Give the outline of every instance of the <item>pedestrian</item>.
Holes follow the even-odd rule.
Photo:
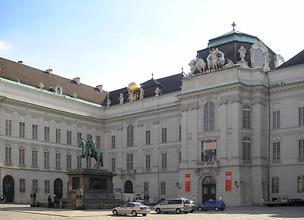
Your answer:
[[[50,194],[48,197],[48,208],[51,208],[52,206],[52,199]]]
[[[4,196],[2,195],[1,194],[0,199],[1,203],[5,202],[4,201]]]

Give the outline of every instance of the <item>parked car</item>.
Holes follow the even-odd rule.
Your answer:
[[[214,210],[217,211],[221,210],[222,211],[226,209],[226,207],[225,203],[221,200],[210,200],[202,204],[198,204],[196,207],[197,210],[200,211]]]
[[[112,211],[113,215],[127,215],[129,214],[133,216],[137,216],[139,214],[143,214],[141,215],[146,216],[149,212],[150,214],[150,209],[149,207],[142,204],[143,203],[135,202],[128,202],[118,207],[113,208]]]
[[[195,211],[197,206],[193,200],[190,200],[191,212],[190,210],[191,213]]]
[[[183,213],[181,212],[187,213],[192,211],[192,208],[190,204],[190,200],[183,198],[175,198],[173,199],[167,199],[158,204],[154,206],[154,210],[159,214],[162,213],[173,212],[177,214]]]

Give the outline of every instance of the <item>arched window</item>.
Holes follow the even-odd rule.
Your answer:
[[[242,111],[243,114],[242,115],[243,126],[241,126],[245,129],[250,129],[251,125],[251,114],[249,105],[244,105]]]
[[[207,102],[204,106],[204,131],[213,130],[214,128],[214,104],[211,102]]]
[[[299,176],[298,179],[298,192],[304,192],[304,176]]]
[[[133,188],[133,183],[132,182],[128,180],[128,181],[125,182],[124,187],[124,193],[134,193]]]
[[[251,141],[249,137],[245,137],[243,140],[243,160],[246,161],[250,161],[251,159]]]
[[[279,193],[279,177],[273,177],[272,180],[272,193]]]
[[[129,124],[127,128],[127,147],[133,146],[133,138],[134,132],[133,125],[131,124]]]

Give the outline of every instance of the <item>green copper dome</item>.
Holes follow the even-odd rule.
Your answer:
[[[257,37],[243,33],[238,31],[233,30],[221,36],[209,40],[208,47],[210,48],[230,42],[237,41],[241,42],[245,42],[254,44],[255,43],[260,40]]]

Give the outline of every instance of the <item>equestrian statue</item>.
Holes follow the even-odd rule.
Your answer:
[[[94,166],[94,168],[99,168],[103,166],[103,158],[102,153],[100,149],[95,147],[95,145],[92,137],[91,135],[87,141],[82,138],[81,137],[79,143],[78,147],[82,149],[81,157],[84,158],[86,158],[87,164],[87,169],[89,166],[88,167],[89,162],[89,159],[93,157],[96,161],[96,163]]]

